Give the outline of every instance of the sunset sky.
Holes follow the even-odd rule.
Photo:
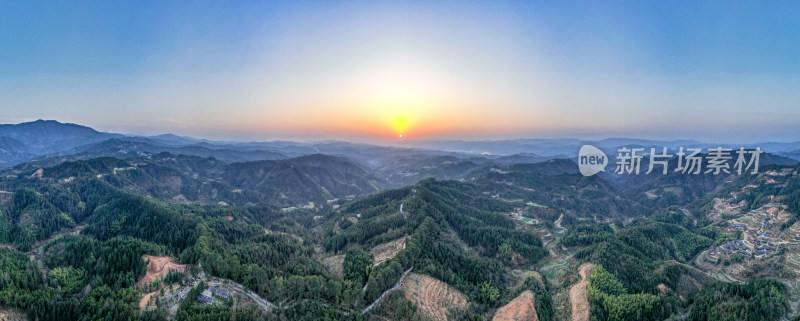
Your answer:
[[[106,131],[142,134],[172,133],[215,139],[349,139],[363,141],[396,139],[402,133],[405,139],[476,139],[562,137],[591,138],[616,137],[715,140],[800,140],[800,7],[797,2],[762,2],[704,1],[574,2],[416,1],[225,2],[119,1],[0,1],[0,123],[14,123],[42,118],[78,123]]]

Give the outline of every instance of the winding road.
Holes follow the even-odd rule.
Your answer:
[[[413,269],[413,266],[406,271],[404,273],[395,285],[395,286],[387,290],[377,299],[369,306],[362,310],[362,314],[366,313],[372,309],[376,305],[387,295],[399,289],[402,285],[402,283],[406,277]]]

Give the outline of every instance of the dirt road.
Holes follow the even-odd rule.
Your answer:
[[[571,287],[569,294],[569,298],[572,308],[571,321],[588,321],[590,318],[590,308],[586,291],[586,286],[587,286],[593,265],[590,263],[585,263],[579,267],[579,273],[581,277],[581,281]]]

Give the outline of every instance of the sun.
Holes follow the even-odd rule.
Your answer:
[[[412,131],[416,134],[428,131],[437,124],[432,119],[437,119],[441,116],[445,98],[450,96],[452,82],[437,65],[427,61],[410,57],[401,57],[394,59],[382,59],[376,63],[370,63],[361,72],[354,72],[351,82],[347,87],[359,89],[349,94],[355,101],[356,110],[362,113],[358,116],[369,121],[375,130],[397,138],[407,137]]]
[[[392,127],[395,132],[402,138],[402,135],[409,129],[410,123],[409,118],[405,116],[398,116],[393,119],[392,123]]]

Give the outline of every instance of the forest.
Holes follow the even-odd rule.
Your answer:
[[[556,294],[575,280],[567,277],[559,283],[533,276],[519,281],[509,272],[520,267],[541,268],[552,255],[541,238],[507,214],[519,210],[518,198],[537,202],[526,213],[543,221],[540,226],[552,230],[560,217],[566,233],[554,244],[572,253],[576,263],[589,262],[595,264],[587,289],[593,320],[662,320],[683,312],[692,320],[779,320],[787,314],[787,290],[781,282],[760,277],[744,284],[723,283],[708,277],[690,264],[704,248],[737,238],[718,231],[704,216],[695,221],[671,201],[648,210],[605,181],[560,172],[560,164],[508,167],[510,175],[492,172],[473,182],[423,180],[414,185],[388,190],[312,208],[295,207],[290,210],[261,202],[247,202],[240,205],[169,202],[121,188],[127,184],[98,176],[130,163],[110,158],[65,163],[42,172],[45,179],[34,179],[27,174],[1,180],[2,189],[15,191],[0,207],[0,244],[8,244],[0,250],[0,307],[23,311],[31,320],[264,320],[366,320],[370,316],[359,313],[394,286],[407,270],[443,281],[466,297],[469,307],[457,315],[458,319],[483,320],[527,289],[535,294],[535,309],[540,320],[557,320],[561,314]],[[235,282],[274,305],[267,311],[253,307],[233,308],[231,299],[210,307],[195,302],[207,284],[194,287],[172,315],[160,308],[141,312],[137,302],[148,288],[136,285],[148,269],[142,255],[167,256],[190,267],[188,274],[169,273],[162,284],[180,284],[200,272]],[[371,312],[399,320],[427,320],[427,316],[399,290],[391,293]],[[756,205],[773,192],[788,200],[791,213],[799,190],[795,180],[778,189],[760,188],[739,198]],[[403,237],[403,249],[377,266],[371,248]],[[633,220],[595,223],[567,213],[585,212],[608,218],[643,213]],[[342,257],[341,275],[335,274],[321,259],[320,252]],[[697,213],[701,205],[692,204],[688,206]],[[526,188],[507,188],[517,183]]]

